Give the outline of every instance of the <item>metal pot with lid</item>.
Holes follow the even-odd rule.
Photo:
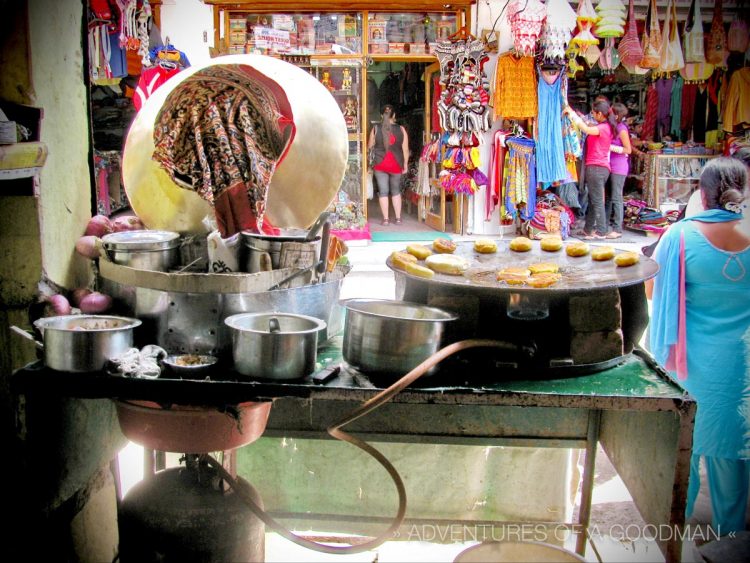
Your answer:
[[[112,262],[137,269],[159,271],[167,271],[179,265],[180,255],[180,234],[176,232],[152,230],[136,230],[109,234],[102,237],[103,248]]]

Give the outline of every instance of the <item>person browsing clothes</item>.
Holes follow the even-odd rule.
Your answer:
[[[407,172],[409,156],[409,148],[408,135],[404,127],[396,123],[396,115],[393,106],[385,105],[382,111],[380,124],[372,128],[369,138],[368,149],[373,149],[373,158],[374,164],[372,168],[380,207],[382,214],[382,225],[389,225],[389,194],[393,204],[395,220],[395,224],[401,224],[401,187],[402,175]]]
[[[700,487],[699,465],[702,457],[706,467],[712,511],[712,527],[720,535],[744,530],[750,478],[750,375],[743,337],[747,338],[750,322],[750,239],[740,228],[748,175],[747,167],[736,158],[719,157],[708,162],[700,174],[699,189],[704,209],[675,223],[662,235],[653,255],[660,268],[653,285],[653,308],[650,329],[650,348],[656,359],[697,401],[686,515],[691,516]]]
[[[630,168],[629,159],[632,150],[630,135],[626,119],[628,114],[628,108],[623,103],[616,103],[611,107],[617,123],[616,128],[616,134],[610,146],[610,174],[608,184],[608,197],[605,204],[605,223],[612,226],[612,230],[605,236],[609,239],[614,239],[622,237],[624,211],[623,204],[623,189]]]
[[[583,238],[588,240],[593,239],[604,239],[608,232],[608,227],[605,215],[605,186],[610,174],[610,145],[616,131],[616,124],[615,117],[611,114],[609,102],[602,100],[594,101],[592,113],[597,125],[588,125],[570,106],[566,106],[564,111],[578,129],[587,135],[585,146],[584,162],[585,166],[585,184],[588,195],[588,207],[586,211]]]

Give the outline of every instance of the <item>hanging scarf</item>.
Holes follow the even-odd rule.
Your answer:
[[[741,220],[743,215],[719,209],[711,209],[692,216],[674,224],[662,237],[656,249],[655,256],[660,267],[659,273],[655,279],[653,297],[654,304],[650,326],[650,347],[657,361],[668,370],[676,373],[679,380],[687,380],[686,319],[685,254],[684,229],[688,221],[698,221],[710,223],[717,223]]]

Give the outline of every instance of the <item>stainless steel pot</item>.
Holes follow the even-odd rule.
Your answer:
[[[343,342],[343,357],[351,365],[365,372],[386,375],[404,375],[440,349],[445,323],[456,320],[456,316],[440,309],[415,303],[391,300],[361,299],[352,299],[343,302],[346,312]]]
[[[326,327],[326,323],[319,319],[304,315],[280,313],[242,313],[225,318],[225,323],[230,329],[232,337],[232,355],[235,368],[239,373],[253,378],[283,380],[302,378],[314,372],[317,353],[318,333]]]
[[[180,257],[180,237],[179,233],[167,231],[145,230],[137,230],[109,234],[102,237],[103,247],[112,262],[138,269],[158,271],[167,271],[179,265]]]
[[[34,326],[42,333],[44,358],[45,364],[52,369],[65,372],[89,372],[102,370],[108,360],[123,353],[133,346],[133,330],[142,324],[140,320],[131,318],[103,315],[67,315],[41,318],[35,321]]]

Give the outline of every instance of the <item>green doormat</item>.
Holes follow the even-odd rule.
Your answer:
[[[432,241],[437,238],[443,238],[452,239],[449,234],[436,231],[404,232],[399,232],[395,231],[391,232],[377,231],[379,232],[371,231],[371,238],[373,242],[387,242],[410,241]]]

